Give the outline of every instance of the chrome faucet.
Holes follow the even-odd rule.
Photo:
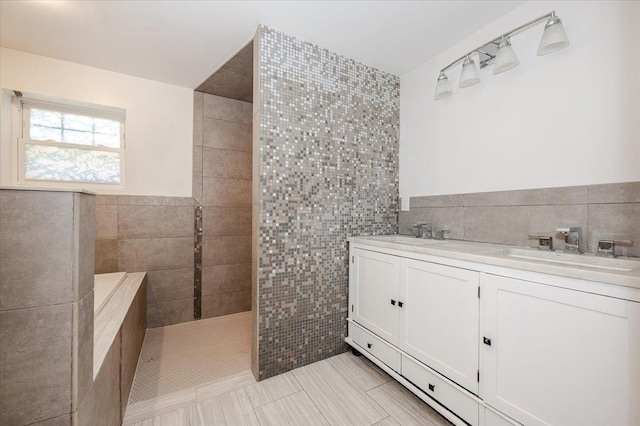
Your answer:
[[[422,237],[425,238],[429,239],[433,238],[433,233],[432,224],[430,223],[419,223],[422,227]]]
[[[432,238],[432,227],[431,223],[423,222],[412,224],[408,229],[412,231],[414,238]]]
[[[582,234],[582,227],[571,227],[567,228],[559,228],[555,231],[564,235],[565,245],[564,253],[574,253],[583,254],[584,250]]]

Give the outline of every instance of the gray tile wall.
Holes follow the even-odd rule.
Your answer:
[[[89,391],[93,378],[93,284],[95,200],[93,195],[72,192],[0,190],[0,424],[65,423],[70,425],[70,417],[78,408]]]
[[[254,228],[255,296],[258,349],[252,355],[254,373],[263,379],[330,356],[345,350],[348,283],[348,255],[346,237],[353,235],[392,234],[398,231],[398,166],[399,78],[358,63],[319,47],[265,27],[259,27],[254,43],[257,47],[257,74],[254,78],[255,123],[260,123],[254,134],[254,153],[260,154],[254,163]]]
[[[450,195],[415,197],[410,197],[410,212],[400,212],[400,233],[409,234],[408,227],[413,223],[422,221],[431,222],[436,229],[449,225],[451,238],[455,239],[534,247],[538,241],[526,239],[529,234],[552,235],[557,248],[562,249],[564,245],[563,237],[554,231],[559,227],[582,226],[587,251],[596,252],[598,239],[630,239],[636,243],[627,249],[620,247],[619,252],[630,256],[640,256],[640,182],[630,182],[597,185]]]
[[[195,92],[196,102],[194,112],[194,128],[197,134],[194,140],[194,183],[194,197],[197,203],[203,207],[202,228],[202,296],[201,309],[202,319],[251,310],[251,191],[252,169],[252,107],[251,103]]]
[[[152,328],[186,322],[193,320],[194,294],[194,198],[185,197],[120,196],[100,195],[97,197],[96,214],[96,258],[95,273],[103,273],[120,271],[131,272],[147,272],[147,315],[148,327]]]

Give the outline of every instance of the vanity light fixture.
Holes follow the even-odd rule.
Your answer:
[[[446,72],[453,67],[462,62],[463,64],[459,87],[462,88],[471,86],[480,82],[480,76],[471,55],[478,54],[480,69],[493,64],[493,73],[498,74],[513,68],[518,65],[519,61],[511,45],[511,37],[540,23],[547,20],[537,53],[538,57],[549,54],[567,47],[569,42],[560,18],[553,11],[522,25],[488,42],[460,57],[442,69],[437,80],[436,89],[434,99],[438,100],[448,97],[453,93]]]

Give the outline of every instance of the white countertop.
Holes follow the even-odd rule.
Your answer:
[[[640,289],[640,258],[619,257],[615,259],[602,258],[591,253],[562,255],[562,251],[542,253],[537,249],[513,246],[454,240],[430,240],[398,235],[388,235],[386,236],[356,237],[349,237],[348,241],[352,244],[371,246],[391,250],[398,250],[406,252],[458,260],[554,275]],[[581,262],[586,262],[581,264],[566,263],[562,262],[567,256]],[[533,259],[526,257],[529,255],[535,257],[540,255],[549,257],[550,259],[537,258]],[[558,261],[552,258],[563,258]]]

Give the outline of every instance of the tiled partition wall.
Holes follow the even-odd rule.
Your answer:
[[[257,323],[257,350],[253,354],[253,370],[263,379],[344,351],[348,297],[348,235],[396,234],[398,227],[398,166],[399,78],[366,66],[322,48],[268,28],[260,27],[253,45],[258,47],[253,61],[259,65],[254,70],[254,123],[260,123],[254,134],[254,152],[260,156],[254,162],[254,215],[254,245],[256,266],[254,312]]]
[[[152,328],[190,321],[194,320],[194,200],[190,197],[115,196],[99,195],[96,201],[96,273],[103,273],[120,271],[131,272],[147,272],[147,303],[148,327]]]
[[[432,223],[435,229],[440,229],[447,224],[450,228],[450,237],[454,239],[535,247],[538,241],[526,239],[529,234],[552,235],[557,248],[562,249],[564,245],[563,237],[555,232],[558,227],[581,226],[588,251],[596,252],[598,239],[629,239],[635,242],[626,252],[628,256],[640,256],[640,182],[596,185],[480,193],[416,197],[410,197],[410,211],[400,213],[400,234],[410,234],[408,228],[411,224],[422,221]]]
[[[18,190],[2,189],[0,193],[0,425],[70,425],[86,399],[93,384],[94,331],[93,312],[94,296],[93,285],[95,196],[79,192]]]
[[[252,168],[252,107],[251,103],[195,92],[194,103],[194,181],[193,186],[195,202],[202,207],[202,266],[201,309],[202,319],[251,310],[251,190]]]

